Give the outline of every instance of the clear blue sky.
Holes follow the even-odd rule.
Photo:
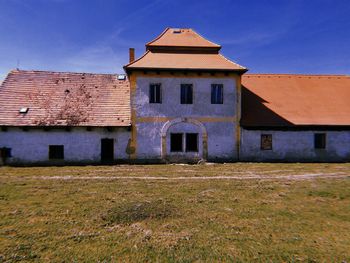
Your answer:
[[[17,60],[21,69],[111,73],[123,73],[122,66],[128,62],[128,47],[135,47],[137,58],[144,52],[144,44],[158,35],[167,27],[191,27],[207,38],[223,46],[222,53],[232,60],[249,68],[252,73],[305,73],[350,74],[350,0],[201,0],[197,1],[187,0],[54,0],[0,0],[0,81],[8,71],[17,67]]]

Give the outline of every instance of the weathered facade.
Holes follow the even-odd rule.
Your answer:
[[[221,46],[207,40],[191,29],[174,29],[168,28],[159,36],[147,44],[145,54],[136,60],[131,48],[129,64],[124,67],[126,75],[76,73],[14,70],[10,72],[0,88],[0,136],[1,162],[12,165],[113,163],[120,162],[139,163],[161,162],[236,161],[327,162],[350,161],[350,76],[318,75],[246,74],[247,69],[231,61],[220,54]]]

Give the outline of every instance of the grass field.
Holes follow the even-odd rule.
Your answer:
[[[300,262],[350,262],[350,164],[260,164],[239,163],[235,164],[200,165],[95,166],[83,167],[0,168],[0,262],[30,261],[55,262],[113,262],[118,261],[145,262],[219,262]]]

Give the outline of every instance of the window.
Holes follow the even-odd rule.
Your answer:
[[[314,148],[317,149],[325,149],[326,147],[326,134],[324,133],[315,133],[314,136]]]
[[[223,104],[223,85],[221,84],[212,84],[211,87],[211,104]]]
[[[49,157],[50,161],[52,159],[63,160],[64,158],[64,146],[62,145],[49,145]]]
[[[11,150],[11,148],[3,147],[4,148],[0,148],[0,155],[2,156],[0,156],[3,160],[4,159],[12,157]]]
[[[181,133],[171,133],[170,141],[171,139],[170,146],[170,151],[173,152],[182,152],[183,150],[183,134]]]
[[[191,84],[181,84],[181,104],[192,104],[193,102],[193,85]]]
[[[161,98],[161,84],[157,83],[159,84],[150,84],[149,95],[149,103],[162,103]]]
[[[186,136],[186,152],[198,152],[198,133],[187,133]]]
[[[261,137],[261,150],[272,150],[272,135],[270,134],[262,134]]]

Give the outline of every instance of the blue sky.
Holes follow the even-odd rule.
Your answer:
[[[0,80],[4,78],[8,71],[17,67],[24,69],[108,73],[123,73],[122,66],[128,62],[128,47],[135,47],[137,57],[143,54],[145,49],[144,44],[158,35],[167,27],[188,27],[193,28],[207,38],[223,46],[222,53],[232,60],[249,68],[251,73],[275,73],[350,74],[350,0],[342,0],[201,0],[197,1],[185,0],[53,0],[0,0]]]

